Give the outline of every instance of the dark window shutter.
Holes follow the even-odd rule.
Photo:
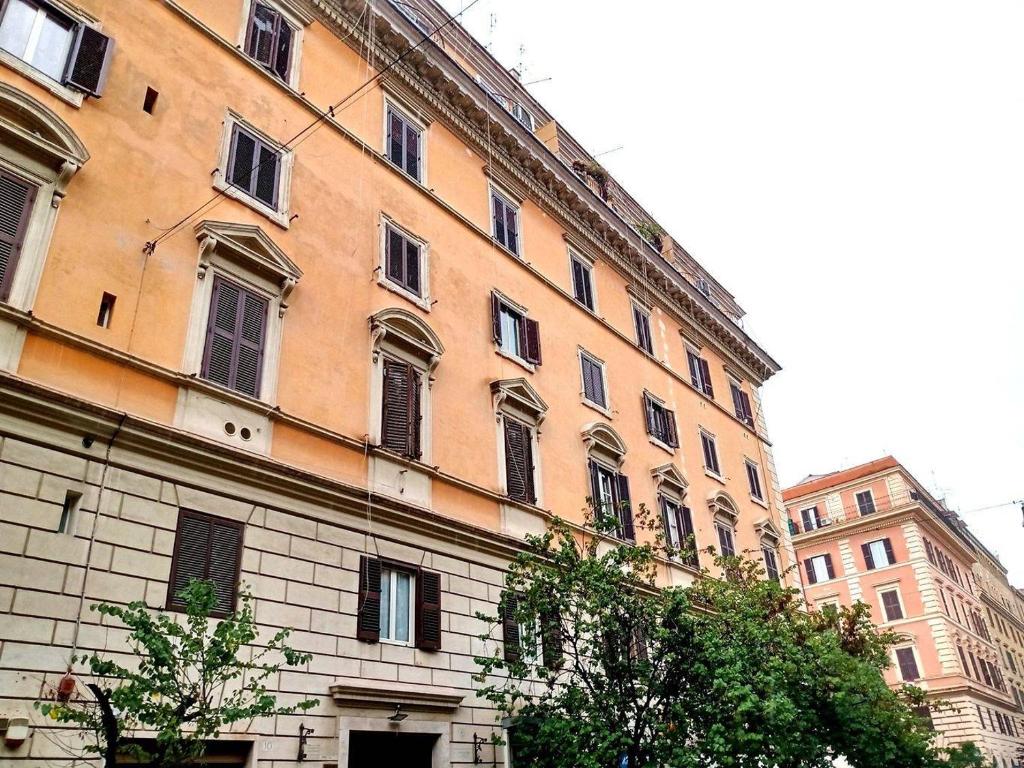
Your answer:
[[[503,595],[501,610],[503,626],[503,639],[504,659],[509,662],[516,662],[521,656],[521,641],[517,616],[518,599],[514,593],[507,592]]]
[[[893,591],[882,592],[884,614],[887,621],[902,619],[903,615],[900,605],[897,593]]]
[[[253,173],[257,160],[258,143],[253,137],[236,125],[234,126],[227,173],[228,183],[246,192],[251,194]]]
[[[363,554],[360,561],[360,567],[357,615],[357,639],[372,642],[378,642],[380,634],[381,604],[381,560]]]
[[[742,402],[740,398],[741,392],[738,386],[734,383],[730,383],[730,389],[734,406],[735,414],[741,421],[744,417],[743,412]]]
[[[214,584],[217,598],[216,607],[218,611],[228,613],[234,610],[237,592],[237,586],[242,550],[242,527],[233,521],[214,520],[211,533],[210,559],[208,573],[208,577]]]
[[[873,556],[870,547],[870,543],[862,544],[862,550],[867,570],[873,570],[875,567]]]
[[[560,612],[554,608],[545,612],[541,619],[541,631],[542,657],[544,666],[549,669],[560,669],[563,659],[563,641]]]
[[[274,61],[275,47],[274,41],[276,32],[281,22],[280,15],[277,11],[259,2],[254,2],[250,19],[246,52],[254,60],[268,68],[272,67]]]
[[[539,328],[539,323],[535,320],[527,318],[523,318],[523,323],[525,354],[524,359],[528,362],[538,365],[542,363],[541,352],[541,346]]]
[[[601,510],[597,508],[601,501],[598,469],[597,463],[592,459],[588,459],[588,471],[590,476],[591,492],[591,499],[593,505],[598,512],[605,512],[605,510]]]
[[[676,421],[674,411],[668,409],[664,409],[668,437],[667,444],[673,448],[679,448],[679,443]]]
[[[213,584],[216,598],[214,608],[214,614],[225,615],[233,611],[235,606],[242,549],[242,536],[245,525],[239,522],[181,509],[180,513],[173,557],[167,606],[171,608],[184,608],[184,604],[179,595],[192,579],[210,580]]]
[[[504,421],[505,430],[506,466],[506,478],[507,492],[510,498],[533,504],[536,500],[533,478],[533,460],[530,428],[519,422],[506,417]]]
[[[645,392],[643,395],[643,407],[644,409],[646,428],[649,435],[656,436],[656,429],[654,413],[654,403],[650,396]]]
[[[414,409],[419,397],[414,398],[413,391],[415,387],[413,367],[407,363],[386,358],[384,362],[384,375],[381,441],[382,447],[405,455],[412,455],[414,447],[410,438],[414,428],[418,431],[418,423],[413,424],[413,417],[419,418]]]
[[[179,595],[192,579],[206,579],[212,521],[208,517],[195,515],[181,510],[179,515],[168,598],[168,607],[183,608],[184,604]]]
[[[440,574],[432,571],[419,570],[417,580],[416,631],[416,647],[425,650],[440,650],[442,646],[441,617],[441,583]]]
[[[492,336],[493,340],[499,344],[502,342],[501,319],[501,302],[497,295],[492,292],[491,297]]]
[[[404,123],[400,116],[390,110],[388,120],[388,134],[387,138],[388,152],[388,157],[391,163],[402,168],[404,153]]]
[[[699,362],[702,378],[704,393],[709,397],[713,398],[714,394],[709,366],[706,360],[700,357]]]
[[[505,206],[505,226],[507,241],[506,245],[511,252],[518,255],[518,214],[516,209],[509,205]]]
[[[504,203],[500,197],[492,192],[492,213],[495,239],[504,246],[508,247],[508,240],[506,235],[505,220],[505,207]]]
[[[743,413],[742,420],[746,422],[749,426],[753,426],[754,422],[752,412],[749,396],[744,392],[740,391],[740,396]]]
[[[114,40],[93,28],[83,24],[78,27],[64,80],[66,84],[73,86],[94,96],[100,96],[104,88],[114,48]]]
[[[894,551],[889,538],[885,538],[883,541],[883,545],[890,565],[896,563]]]
[[[405,128],[406,139],[405,144],[405,152],[406,154],[404,168],[407,173],[416,180],[420,180],[420,131],[414,126],[408,123]]]
[[[421,374],[413,368],[411,380],[410,431],[409,438],[411,458],[419,459],[422,454],[421,444],[422,424],[421,392],[422,386]]]
[[[596,395],[594,389],[594,378],[592,372],[594,365],[588,357],[584,356],[581,359],[581,370],[582,374],[584,395],[586,399],[596,402]]]
[[[36,193],[36,188],[7,173],[0,171],[0,301],[6,301],[9,295],[17,263],[22,250],[30,212]]]
[[[804,561],[807,578],[807,582],[812,585],[817,583],[816,577],[813,564],[813,559],[809,558]]]
[[[825,559],[826,569],[830,580],[835,578],[835,571],[834,571],[832,559],[830,554],[824,555]]]
[[[702,390],[701,378],[700,361],[696,355],[688,351],[687,353],[688,365],[691,377],[691,382],[693,387],[699,390]]]
[[[278,34],[275,49],[273,71],[283,80],[287,81],[290,67],[290,57],[293,33],[291,28],[282,18],[279,23]]]
[[[265,342],[265,330],[268,305],[268,300],[218,276],[214,280],[201,376],[206,379],[257,398],[259,393]]]
[[[653,346],[649,319],[648,315],[641,310],[637,306],[633,306],[633,311],[634,321],[637,334],[637,343],[640,348],[649,354],[653,354]]]
[[[260,384],[265,342],[265,329],[268,305],[267,300],[243,289],[241,297],[240,331],[237,337],[237,350],[234,389],[254,397],[258,397]]]
[[[395,283],[402,285],[405,281],[404,237],[397,231],[388,226],[385,241],[386,249],[385,258],[386,276]]]
[[[258,164],[256,170],[256,180],[253,196],[276,210],[277,204],[278,175],[280,170],[279,153],[260,141],[259,147]]]
[[[420,247],[407,239],[405,242],[405,287],[418,296],[420,295]]]
[[[691,510],[685,506],[681,506],[677,511],[679,522],[680,535],[682,544],[687,553],[684,557],[684,562],[694,567],[699,567],[699,559],[696,542]]]
[[[618,514],[621,526],[622,539],[632,542],[636,539],[635,535],[633,515],[632,511],[628,477],[622,474],[618,474],[616,479],[617,485],[617,497]]]
[[[588,306],[586,300],[584,282],[585,277],[583,273],[583,265],[574,257],[571,261],[574,297],[578,302]]]

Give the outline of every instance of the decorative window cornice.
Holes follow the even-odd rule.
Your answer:
[[[400,308],[389,308],[380,311],[369,318],[373,360],[376,364],[383,345],[391,345],[401,347],[409,352],[422,362],[429,376],[428,383],[432,384],[435,378],[433,374],[445,350],[438,336],[425,322],[412,313]]]
[[[651,473],[659,490],[663,487],[673,490],[681,497],[685,496],[688,488],[688,482],[682,472],[673,463],[668,463],[651,469]]]
[[[588,452],[599,450],[614,458],[619,466],[623,463],[627,451],[627,447],[624,441],[612,427],[601,422],[592,422],[584,427],[581,434]]]
[[[524,377],[515,379],[505,379],[493,381],[490,386],[494,401],[494,408],[496,416],[499,420],[503,413],[510,408],[533,417],[538,428],[547,416],[548,406],[529,382]]]

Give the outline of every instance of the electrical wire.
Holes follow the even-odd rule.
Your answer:
[[[281,149],[294,149],[316,132],[328,118],[332,119],[338,114],[354,104],[369,92],[365,89],[381,79],[427,41],[453,23],[481,0],[472,0],[458,14],[452,15],[432,32],[423,36],[420,40],[400,54],[377,73],[363,82],[337,102],[331,105],[316,118],[281,145]],[[226,190],[218,190],[213,196],[144,246],[144,250],[151,254],[160,243],[176,234],[194,218],[202,213],[210,206],[224,197]],[[257,171],[266,160],[259,160],[250,171],[250,176]],[[229,181],[228,189],[236,186]]]

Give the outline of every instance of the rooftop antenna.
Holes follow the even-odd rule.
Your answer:
[[[530,86],[541,83],[550,81],[554,78],[550,77],[546,77],[539,79],[528,82],[524,84],[524,87]]]
[[[497,13],[491,12],[489,16],[489,20],[488,41],[486,46],[486,50],[490,50],[493,44],[494,31],[497,25]]]
[[[620,150],[624,148],[624,145],[619,145],[614,148],[597,153],[591,156],[596,159],[598,157],[612,153]]]

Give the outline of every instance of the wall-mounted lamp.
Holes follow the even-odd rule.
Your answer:
[[[405,713],[401,712],[401,705],[397,703],[394,713],[388,717],[388,720],[395,723],[399,723],[405,720],[409,716]]]
[[[306,749],[308,736],[314,733],[314,728],[305,728],[304,724],[300,724],[299,731],[299,743],[298,748],[297,761],[301,762],[305,760],[307,756]]]
[[[22,745],[29,735],[29,722],[27,717],[14,717],[7,720],[7,725],[4,731],[4,743],[7,748],[14,749]]]

